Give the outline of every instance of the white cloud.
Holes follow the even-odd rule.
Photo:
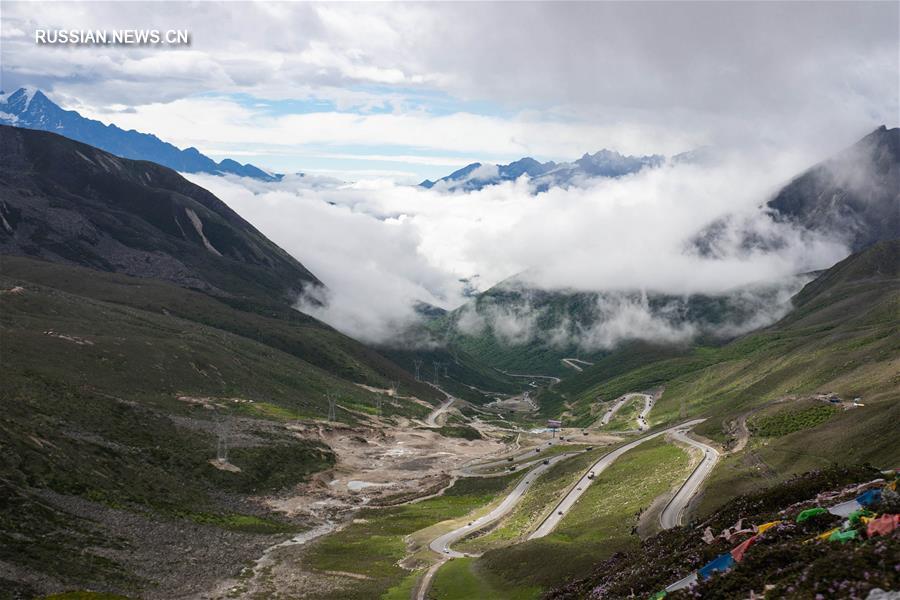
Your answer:
[[[124,124],[184,145],[205,146],[227,142],[248,147],[360,144],[394,145],[457,152],[485,161],[533,154],[542,159],[566,159],[605,147],[633,154],[678,152],[706,143],[741,147],[751,138],[767,146],[804,145],[825,155],[876,124],[895,123],[898,111],[897,73],[900,68],[900,41],[896,30],[900,5],[886,2],[722,3],[491,3],[314,4],[296,3],[167,2],[163,12],[157,2],[128,2],[128,10],[105,2],[4,2],[2,70],[6,88],[28,83],[53,90],[56,96],[96,114],[112,117],[103,107],[121,104],[137,106],[138,112]],[[190,50],[107,47],[54,49],[35,46],[29,36],[36,27],[125,28],[190,28],[194,41]],[[190,98],[197,93],[245,93],[260,98],[333,100],[339,108],[388,109],[390,115],[317,114],[267,120],[256,108],[241,111]]]
[[[660,130],[655,133],[653,148],[647,147],[628,128],[595,126],[585,123],[539,120],[526,115],[511,118],[488,116],[462,112],[436,116],[419,113],[394,113],[367,114],[324,112],[271,116],[223,97],[201,97],[136,106],[130,114],[80,107],[84,115],[107,122],[113,121],[121,127],[149,131],[179,146],[195,146],[202,151],[225,144],[250,146],[264,150],[274,148],[291,149],[299,155],[316,153],[309,149],[350,146],[421,148],[439,152],[477,153],[481,157],[537,155],[568,159],[582,154],[585,148],[614,147],[625,153],[659,152],[672,153],[703,144],[703,138],[673,137]],[[420,158],[412,162],[422,164],[425,159]],[[349,152],[348,159],[358,153]]]
[[[741,286],[780,281],[795,274],[829,266],[847,254],[845,246],[771,223],[759,206],[800,167],[794,158],[768,157],[769,162],[749,158],[709,168],[684,165],[647,170],[615,180],[596,180],[589,188],[558,189],[535,195],[524,179],[465,194],[443,194],[379,179],[339,185],[335,180],[292,178],[278,184],[196,175],[189,177],[212,191],[307,266],[330,287],[330,304],[325,308],[304,307],[337,328],[368,341],[386,340],[417,318],[412,306],[417,300],[451,309],[463,303],[463,278],[476,277],[483,289],[516,274],[539,289],[644,291],[678,295],[731,293]],[[754,251],[724,244],[720,258],[710,259],[685,251],[686,241],[714,219],[733,212],[745,216],[741,224],[765,235],[778,235],[784,244],[778,251]],[[601,327],[581,333],[585,344],[605,346],[636,330],[656,339],[677,340],[694,333],[689,326],[673,326],[630,301],[598,309],[611,315]],[[484,315],[465,315],[460,326],[474,332],[489,323],[505,341],[518,344],[532,335],[537,314],[525,308]],[[779,307],[752,307],[762,323],[778,316]],[[745,322],[725,325],[737,331]],[[558,344],[565,339],[560,329]]]

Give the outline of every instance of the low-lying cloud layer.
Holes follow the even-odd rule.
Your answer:
[[[550,190],[536,195],[525,179],[493,186],[475,192],[447,194],[375,179],[350,184],[321,178],[293,177],[279,183],[263,183],[233,178],[193,175],[189,178],[210,190],[312,270],[329,288],[324,307],[302,301],[301,308],[351,335],[369,342],[389,342],[420,317],[413,307],[418,301],[453,310],[465,301],[465,279],[477,281],[481,291],[513,276],[533,288],[548,290],[628,292],[673,296],[732,294],[738,288],[785,281],[793,275],[829,266],[848,254],[845,245],[771,220],[761,207],[781,185],[808,163],[808,158],[786,155],[762,161],[737,158],[712,166],[672,164],[616,179],[596,179],[584,187]],[[607,297],[599,310],[604,316],[594,328],[577,330],[578,343],[587,347],[608,347],[630,336],[669,341],[685,340],[700,331],[691,321],[670,321],[629,296],[618,299]],[[716,257],[705,256],[691,248],[691,240],[707,225],[726,216],[760,236],[779,240],[776,250],[747,248],[739,243],[742,236],[719,235]],[[497,336],[511,344],[532,340],[535,315],[505,312],[487,315]],[[751,326],[765,325],[784,313],[785,303],[748,315],[748,322],[720,324],[723,333],[737,333]],[[570,327],[558,331],[560,339],[573,335]]]

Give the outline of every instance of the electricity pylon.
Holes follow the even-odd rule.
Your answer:
[[[416,359],[412,362],[414,362],[415,372],[415,379],[416,381],[420,381],[420,368],[424,362],[420,359]]]
[[[332,392],[327,392],[326,396],[328,403],[328,421],[331,422],[336,420],[336,395]]]
[[[223,463],[228,461],[228,425],[225,415],[217,414],[216,418],[217,440],[217,461]]]

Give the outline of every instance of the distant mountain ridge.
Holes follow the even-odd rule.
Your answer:
[[[900,128],[888,128],[882,125],[849,147],[799,174],[778,191],[764,206],[770,218],[777,223],[788,223],[844,243],[854,253],[880,241],[895,239],[900,231]],[[761,231],[746,227],[732,214],[718,219],[701,229],[689,242],[689,247],[703,256],[714,257],[723,253],[722,248],[731,245],[730,238],[736,237],[743,249],[774,250],[784,245],[782,234],[776,231]]]
[[[171,169],[150,162],[128,160],[53,133],[0,125],[0,254],[36,257],[64,264],[72,264],[139,277],[162,279],[218,296],[264,303],[293,303],[306,287],[322,285],[304,266],[272,242],[210,192],[190,182]]]
[[[812,167],[786,185],[767,205],[777,220],[795,222],[809,229],[834,234],[848,241],[852,250],[857,251],[877,242],[896,238],[900,232],[900,128],[889,129],[883,125],[852,146],[832,157]]]
[[[570,163],[558,163],[550,161],[542,163],[529,156],[505,165],[491,165],[478,162],[472,163],[436,181],[426,180],[420,183],[420,187],[450,191],[473,191],[505,181],[513,181],[524,175],[528,176],[538,192],[545,191],[551,187],[576,185],[589,179],[599,177],[615,178],[637,172],[645,168],[657,167],[665,163],[666,159],[661,155],[632,156],[624,155],[612,150],[604,149],[592,154],[586,153],[580,158]]]
[[[242,164],[227,158],[218,163],[191,147],[183,150],[158,138],[154,135],[130,130],[126,131],[113,124],[106,125],[101,122],[83,117],[77,112],[62,109],[39,90],[28,88],[21,88],[10,94],[0,94],[0,124],[53,132],[90,145],[124,158],[151,161],[181,172],[193,173],[230,174],[267,181],[281,180],[282,175],[270,173],[251,164]]]

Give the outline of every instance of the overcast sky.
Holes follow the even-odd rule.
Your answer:
[[[473,160],[507,162],[525,155],[564,161],[607,147],[626,153],[676,153],[703,145],[777,147],[824,155],[882,123],[896,124],[898,105],[898,2],[503,3],[353,4],[206,2],[127,3],[83,2],[2,2],[2,85],[6,92],[25,84],[42,88],[63,106],[120,126],[151,132],[180,146],[193,146],[218,158],[228,156],[284,171],[320,171],[351,179],[381,175],[406,182],[445,174]],[[36,28],[97,29],[147,28],[191,30],[191,47],[93,47],[51,48],[33,43]]]

